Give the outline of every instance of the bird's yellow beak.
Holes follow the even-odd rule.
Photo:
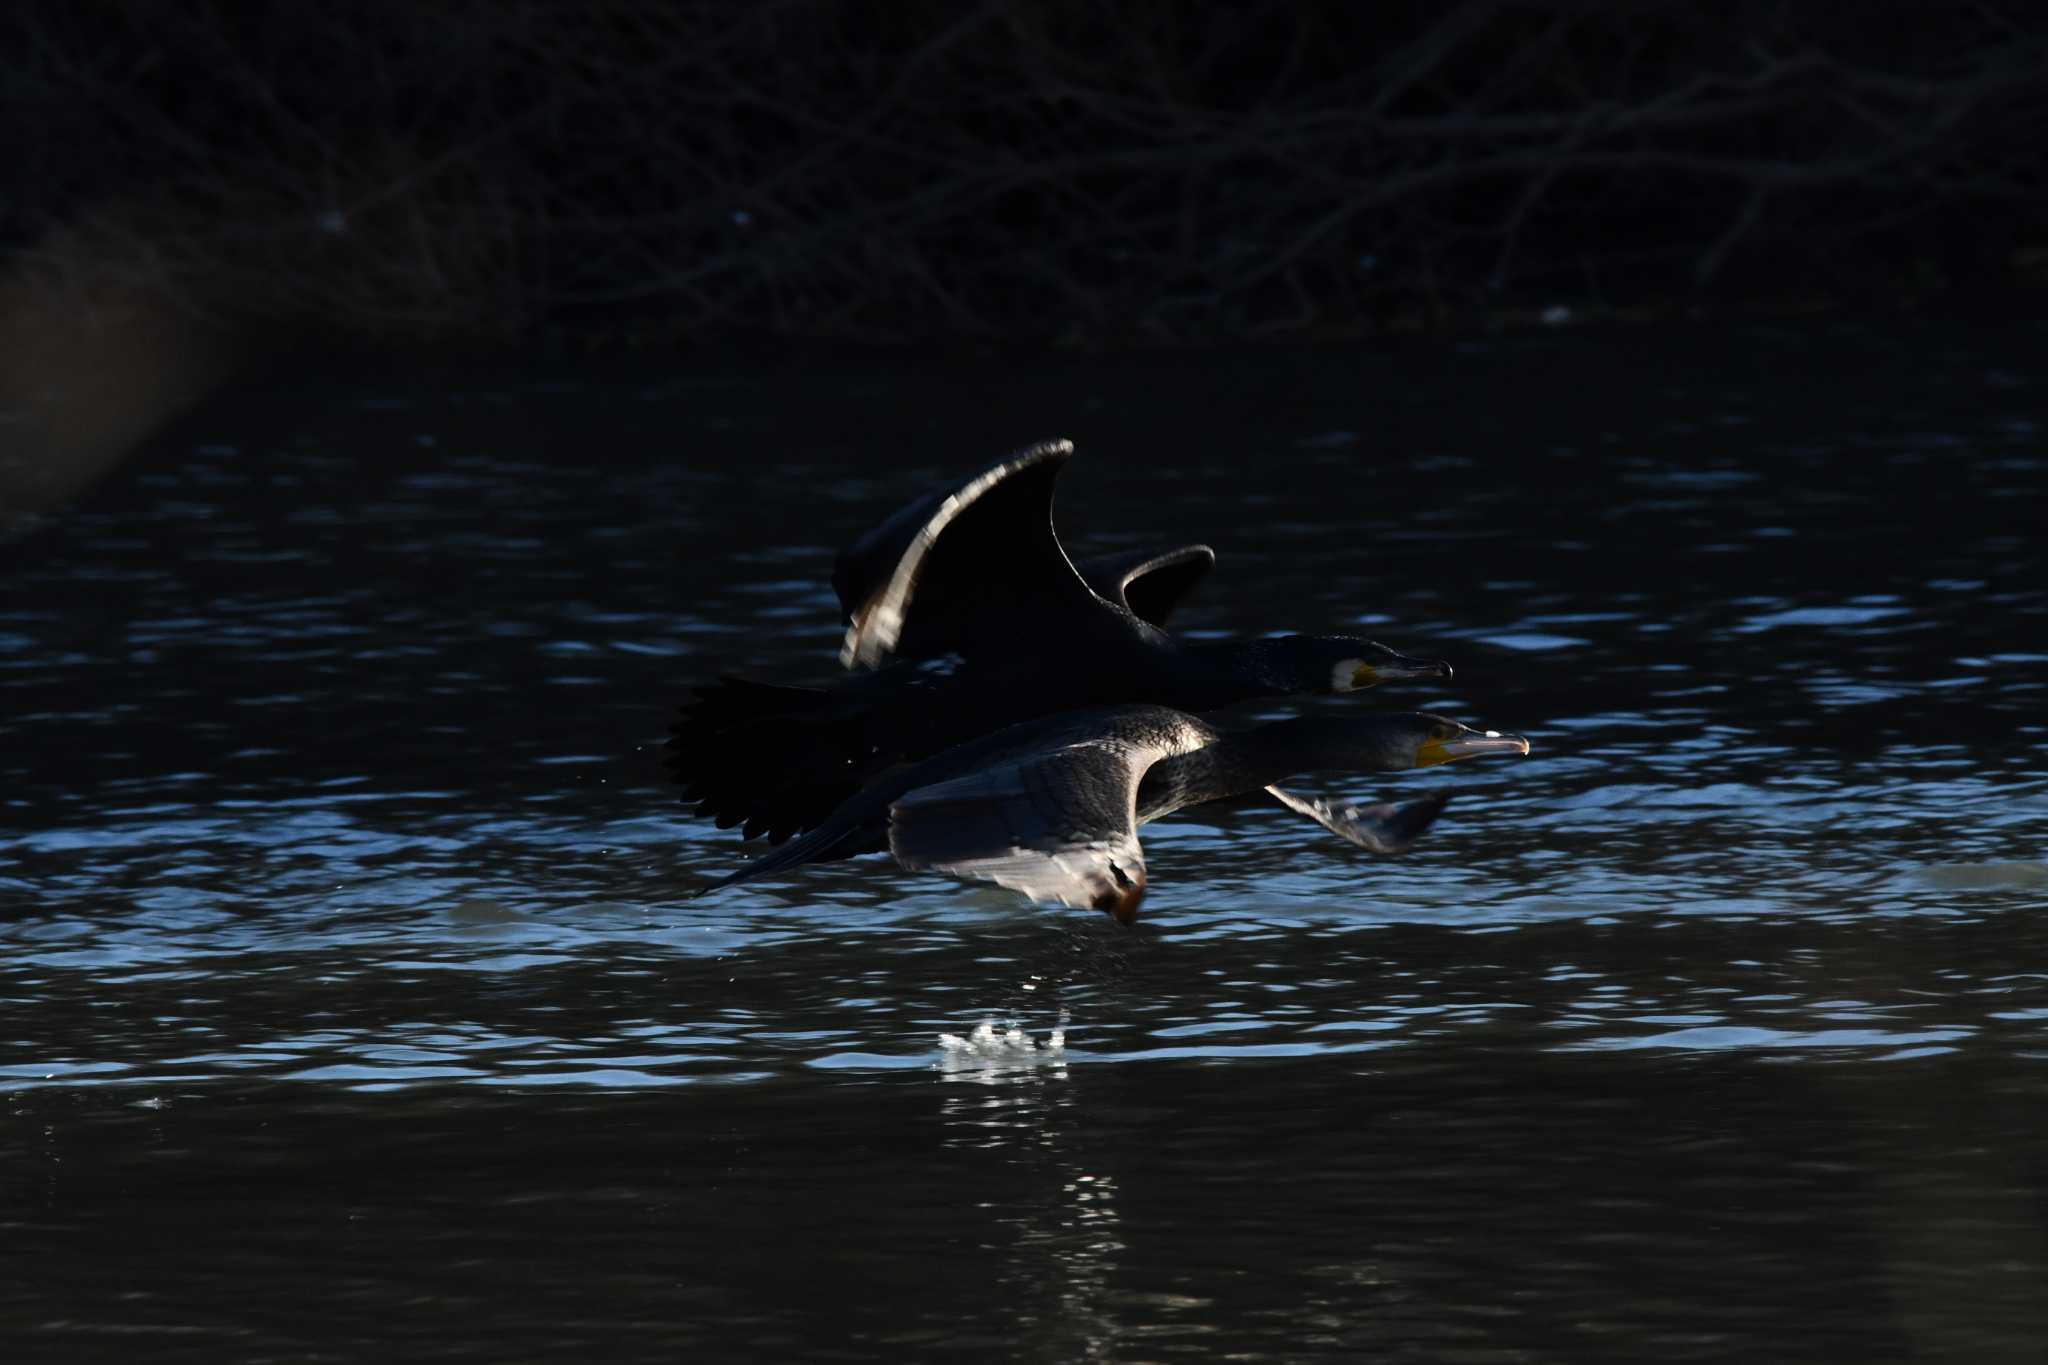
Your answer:
[[[1415,767],[1430,767],[1488,753],[1509,753],[1525,755],[1530,751],[1529,741],[1523,737],[1492,732],[1470,731],[1446,740],[1430,738],[1418,746]]]

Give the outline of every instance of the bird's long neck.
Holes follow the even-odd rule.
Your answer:
[[[1257,698],[1293,694],[1314,689],[1320,679],[1303,679],[1299,662],[1292,657],[1288,636],[1266,639],[1175,643],[1173,662],[1177,700],[1190,709],[1210,709]]]
[[[1210,746],[1219,762],[1244,775],[1242,790],[1254,789],[1300,773],[1322,769],[1379,770],[1387,766],[1378,760],[1376,739],[1382,726],[1379,716],[1306,715],[1291,718],[1228,734]]]
[[[1392,741],[1408,716],[1303,716],[1223,735],[1198,750],[1157,761],[1148,772],[1139,792],[1140,820],[1150,820],[1189,806],[1252,792],[1291,776],[1316,770],[1397,771],[1413,766],[1412,752]]]

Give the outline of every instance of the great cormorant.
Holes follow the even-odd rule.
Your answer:
[[[952,488],[919,498],[858,539],[838,559],[832,578],[848,624],[841,656],[854,675],[826,688],[795,687],[731,678],[698,689],[675,723],[666,749],[668,766],[698,813],[776,842],[816,826],[879,774],[1022,720],[1077,709],[1141,701],[1198,712],[1260,697],[1348,692],[1389,680],[1449,678],[1448,664],[1405,657],[1375,642],[1348,636],[1284,636],[1218,642],[1177,640],[1157,625],[1214,561],[1206,546],[1072,563],[1051,522],[1054,483],[1073,450],[1068,441],[1032,445]]]
[[[1272,784],[1293,774],[1318,770],[1397,772],[1489,753],[1528,753],[1529,742],[1421,712],[1299,717],[1227,733],[1191,714],[1158,705],[1124,705],[1045,717],[972,740],[877,779],[811,830],[703,889],[707,891],[804,863],[887,848],[904,868],[995,882],[1038,900],[1101,909],[1128,924],[1146,887],[1146,867],[1136,832],[1144,824],[1187,807],[1260,790],[1354,843],[1379,853],[1401,852],[1435,819],[1447,796],[1361,811],[1300,798]]]

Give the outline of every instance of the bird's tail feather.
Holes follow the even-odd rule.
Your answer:
[[[865,849],[840,847],[853,840],[858,831],[847,825],[826,825],[793,838],[732,872],[698,889],[692,896],[701,896],[715,890],[808,862],[852,855]]]
[[[777,844],[824,821],[837,806],[859,789],[869,755],[863,713],[830,691],[728,678],[696,689],[680,710],[663,754],[668,770],[698,814],[711,817],[721,829],[741,826],[743,839],[766,835]]]

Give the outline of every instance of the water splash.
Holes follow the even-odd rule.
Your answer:
[[[934,1066],[941,1071],[1000,1070],[1064,1063],[1068,1014],[1062,1009],[1057,1023],[1042,1045],[1023,1029],[1013,1024],[999,1028],[994,1020],[984,1020],[965,1036],[942,1032],[938,1038],[941,1054]]]

